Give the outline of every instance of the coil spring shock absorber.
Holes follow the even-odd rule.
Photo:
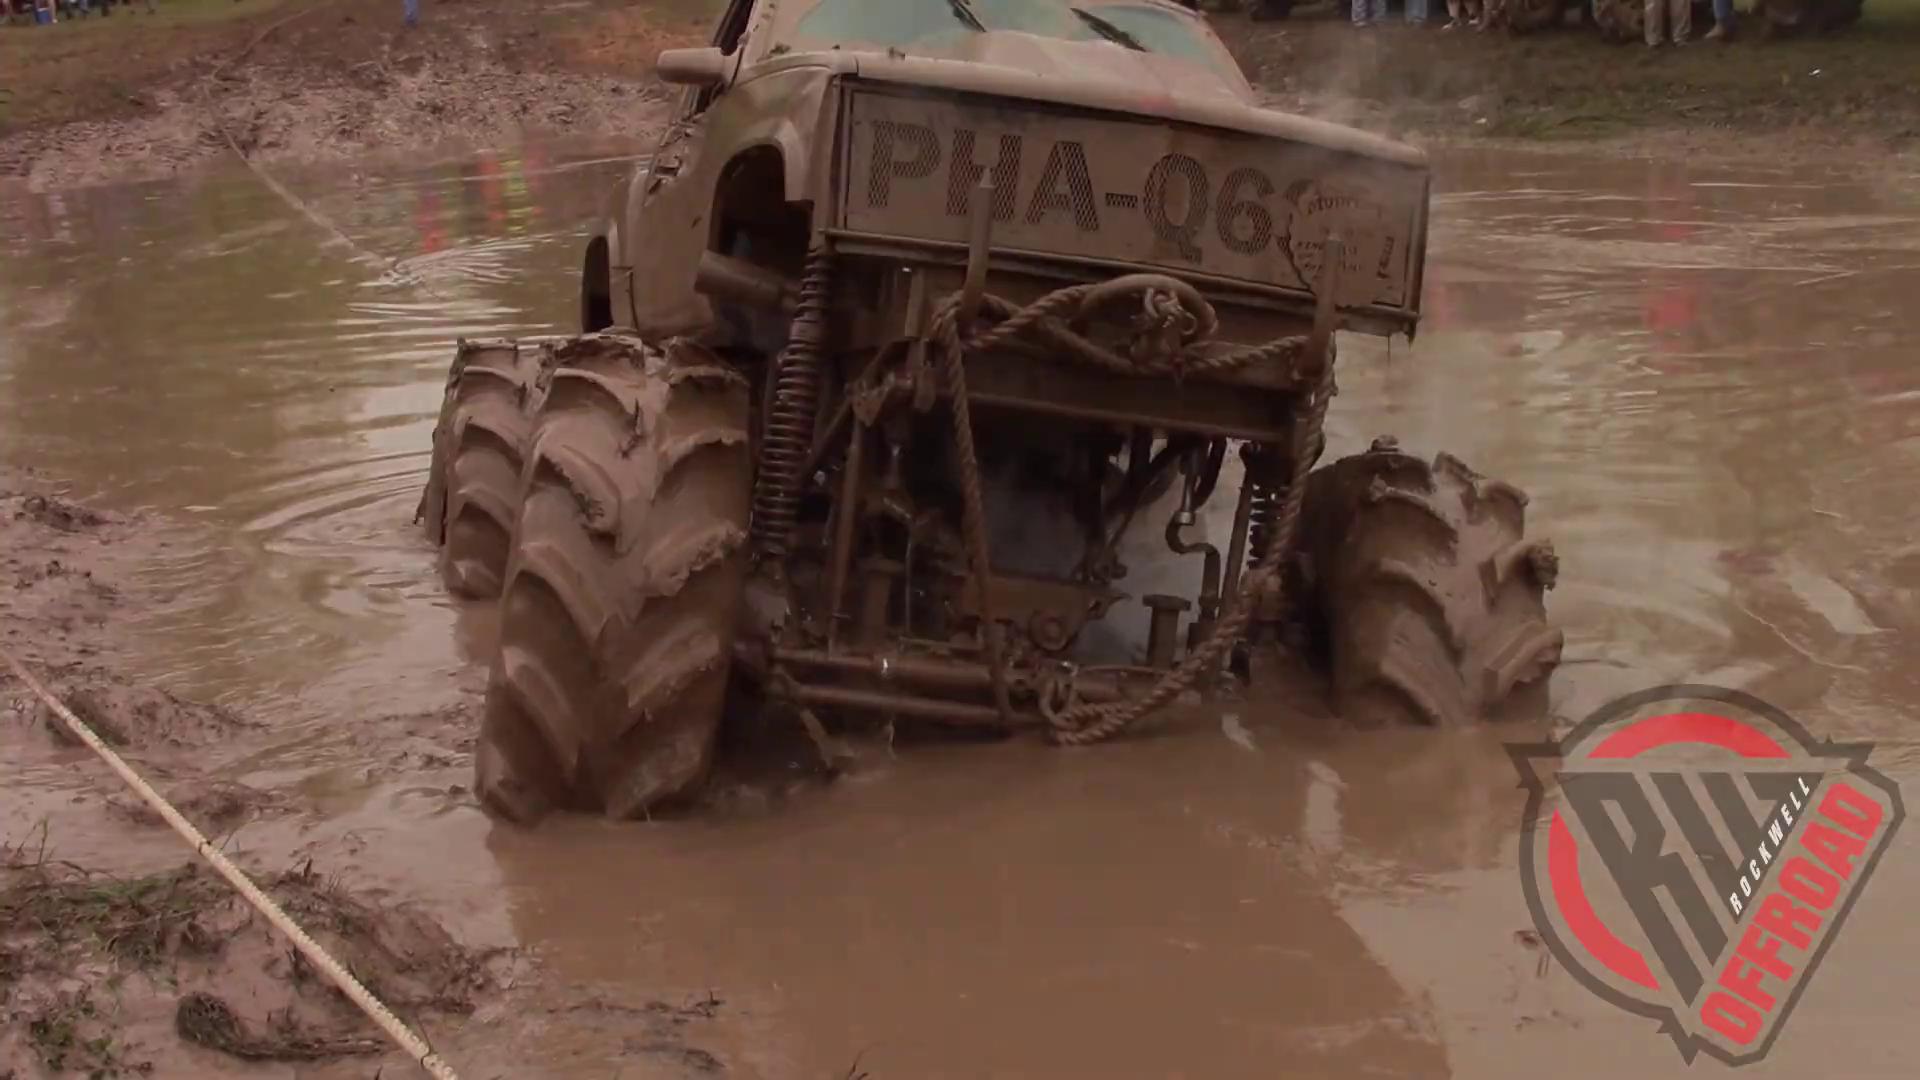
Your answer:
[[[1284,448],[1271,444],[1246,443],[1241,452],[1244,469],[1243,507],[1237,513],[1244,513],[1247,526],[1244,565],[1248,569],[1258,562],[1265,551],[1291,472]],[[1310,465],[1318,460],[1324,450],[1325,442],[1321,435],[1307,451]],[[1235,558],[1229,572],[1237,577],[1240,570],[1236,535]]]
[[[826,312],[831,281],[832,254],[824,244],[816,244],[809,252],[787,344],[775,363],[773,391],[765,422],[752,505],[751,530],[758,550],[778,560],[788,554],[804,478],[800,475],[811,452],[822,378],[821,354],[826,334]]]
[[[1244,565],[1249,569],[1258,562],[1265,550],[1278,510],[1285,483],[1279,482],[1278,457],[1270,449],[1249,444],[1243,451],[1245,470],[1244,482],[1250,490],[1248,509],[1248,536]]]

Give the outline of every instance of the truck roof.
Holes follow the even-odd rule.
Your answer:
[[[1168,0],[894,0],[878,5],[862,0],[797,0],[772,8],[770,32],[754,35],[763,59],[814,60],[865,78],[1133,114],[1271,136],[1415,166],[1425,163],[1425,155],[1413,147],[1351,128],[1262,107],[1259,96],[1202,15]]]

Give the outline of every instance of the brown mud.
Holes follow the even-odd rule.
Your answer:
[[[33,666],[55,695],[224,849],[277,823],[279,830],[237,860],[289,914],[380,999],[451,1055],[461,1046],[518,1046],[536,1062],[539,1033],[555,1021],[666,1077],[723,1072],[721,1060],[692,1041],[725,1007],[712,993],[676,1000],[620,998],[540,979],[537,961],[514,944],[451,931],[445,906],[423,905],[364,873],[365,837],[311,838],[331,812],[314,790],[267,788],[214,776],[219,758],[260,752],[264,725],[225,707],[194,702],[126,674],[123,615],[169,602],[136,570],[176,544],[206,543],[204,535],[150,515],[101,511],[71,499],[38,473],[0,467],[0,618],[6,650]],[[0,734],[11,758],[0,813],[0,1077],[259,1076],[261,1067],[300,1067],[302,1076],[362,1076],[411,1068],[378,1030],[226,883],[197,860],[148,805],[120,783],[16,677],[0,670]],[[477,712],[457,699],[427,713],[378,718],[378,738],[347,740],[333,761],[365,783],[471,773]],[[55,790],[35,782],[48,766],[80,775],[80,787]],[[439,794],[466,802],[464,784],[452,783]],[[538,1070],[478,1071],[466,1075],[542,1075]]]
[[[858,762],[836,782],[739,789],[683,820],[621,825],[563,814],[529,831],[489,822],[470,787],[493,610],[447,599],[430,544],[413,524],[453,339],[564,333],[576,318],[579,233],[612,177],[632,164],[534,145],[429,165],[288,174],[356,242],[410,273],[365,273],[240,170],[152,185],[45,192],[0,204],[0,579],[0,640],[123,724],[128,757],[196,808],[228,853],[269,881],[307,866],[375,910],[424,912],[483,973],[470,1014],[424,1012],[423,1027],[465,1074],[525,1076],[972,1076],[1686,1076],[1667,1039],[1588,994],[1532,940],[1515,864],[1523,797],[1503,742],[1542,734],[1505,728],[1332,734],[1322,686],[1284,673],[1223,708],[1179,710],[1150,733],[1079,753],[1029,743],[857,742]],[[1920,453],[1920,376],[1911,363],[1920,209],[1902,164],[1630,159],[1501,151],[1439,155],[1424,323],[1416,344],[1344,343],[1327,453],[1337,458],[1389,432],[1422,457],[1442,448],[1530,492],[1529,529],[1553,537],[1563,565],[1547,613],[1567,633],[1565,661],[1546,687],[1555,730],[1619,694],[1689,678],[1757,692],[1823,735],[1875,742],[1874,764],[1904,783],[1920,776],[1912,642],[1920,630],[1920,564],[1910,492]],[[1920,886],[1912,831],[1901,833],[1758,1076],[1913,1076],[1902,987],[1920,956],[1907,908]],[[187,857],[83,750],[58,744],[16,686],[0,684],[0,838],[15,861],[64,860],[125,882],[164,881]],[[151,1025],[113,1050],[164,1075],[406,1076],[395,1054],[300,1064],[247,1062],[180,1039],[179,995],[150,998],[133,970],[122,981]],[[202,1002],[189,1026],[249,1041],[275,1032],[246,1002],[225,998],[242,1029]],[[1193,577],[1192,563],[1165,556],[1132,575]],[[26,1056],[31,1017],[3,1021]],[[41,974],[25,990],[54,995],[69,984]],[[36,1055],[0,1063],[34,1077]]]
[[[36,832],[18,818],[28,807],[16,791],[7,802],[7,839],[0,851],[0,1065],[8,1076],[218,1074],[226,1060],[325,1060],[384,1054],[388,1048],[376,1030],[226,884],[203,866],[176,864],[190,852],[170,834],[152,841],[165,870],[115,873],[66,858],[43,816]],[[70,499],[35,474],[0,471],[1,614],[7,651],[30,664],[69,709],[159,786],[181,812],[210,834],[228,836],[252,821],[291,809],[284,795],[200,775],[207,750],[258,733],[258,723],[126,678],[108,658],[125,642],[116,623],[128,609],[157,602],[128,572],[185,532],[144,515],[109,514]],[[298,869],[252,870],[274,898],[389,1004],[413,1014],[464,1016],[494,983],[483,954],[468,952],[429,915],[383,903],[323,874],[310,860]],[[0,671],[0,726],[18,764],[32,759],[31,746],[91,776],[103,825],[139,834],[164,825],[156,813],[95,761],[47,706],[10,672]]]
[[[659,119],[667,94],[650,76],[652,59],[662,47],[699,41],[705,27],[669,9],[647,13],[604,0],[553,7],[528,0],[428,4],[425,20],[411,31],[401,26],[399,6],[377,0],[290,0],[249,15],[147,31],[135,15],[107,26],[80,25],[0,33],[0,46],[12,60],[10,109],[0,113],[0,177],[15,176],[38,188],[166,176],[236,152],[261,163],[310,162],[427,150],[442,153],[545,136],[631,137]]]
[[[157,18],[94,20],[47,30],[0,29],[0,179],[15,176],[40,189],[172,175],[237,152],[266,165],[511,145],[530,137],[632,137],[661,121],[669,92],[649,77],[659,49],[704,42],[720,0],[576,0],[556,6],[523,0],[429,2],[419,27],[403,28],[397,6],[382,0],[172,0]],[[1418,30],[1393,24],[1362,32],[1346,26],[1345,12],[1311,4],[1283,23],[1250,22],[1240,13],[1216,13],[1215,27],[1274,105],[1432,145],[1514,143],[1676,155],[1703,152],[1768,160],[1920,153],[1920,97],[1908,70],[1920,39],[1920,0],[1874,0],[1860,25],[1812,40],[1748,41],[1651,54],[1642,48],[1609,45],[1576,25],[1524,37]]]
[[[377,1058],[390,1049],[377,1029],[222,880],[196,865],[130,878],[109,876],[54,859],[48,852],[14,848],[0,864],[0,967],[0,1008],[8,1021],[0,1033],[0,1061],[26,1064],[26,1075],[80,1073],[96,1077],[220,1069],[227,1061],[314,1061],[348,1057]],[[497,990],[499,978],[488,955],[464,950],[428,915],[355,894],[310,864],[263,878],[265,890],[376,995],[402,1015],[437,1020],[470,1016],[479,998]],[[167,1047],[169,1031],[194,1050]]]

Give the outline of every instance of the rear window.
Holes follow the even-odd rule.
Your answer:
[[[1239,70],[1223,45],[1198,17],[1150,4],[1089,0],[948,0],[821,0],[788,19],[776,38],[788,48],[894,48],[915,56],[965,58],[968,38],[988,31],[1015,32],[1076,42],[1106,42],[1117,47],[1158,53],[1202,66],[1234,84],[1241,80]]]

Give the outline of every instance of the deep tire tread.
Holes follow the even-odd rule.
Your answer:
[[[439,566],[443,581],[452,593],[476,599],[497,596],[503,582],[514,522],[518,515],[522,469],[527,455],[533,415],[542,398],[553,362],[552,347],[540,342],[462,340],[449,371],[420,518],[429,538],[441,547]]]
[[[1526,495],[1510,484],[1483,477],[1452,455],[1438,454],[1430,463],[1378,442],[1370,452],[1343,459],[1312,472],[1304,499],[1301,542],[1308,558],[1313,620],[1327,640],[1336,706],[1357,727],[1403,722],[1431,725],[1461,725],[1500,711],[1524,687],[1537,684],[1558,664],[1564,636],[1545,621],[1544,593],[1555,581],[1558,565],[1549,542],[1524,538]]]
[[[692,793],[707,772],[720,723],[743,573],[751,462],[746,452],[747,384],[708,353],[676,341],[662,353],[628,336],[592,335],[565,344],[531,442],[532,460],[503,595],[502,644],[482,731],[477,786],[489,808],[526,822],[557,806],[596,811],[615,817],[641,816]],[[558,693],[528,674],[536,664],[543,672],[568,672]]]

